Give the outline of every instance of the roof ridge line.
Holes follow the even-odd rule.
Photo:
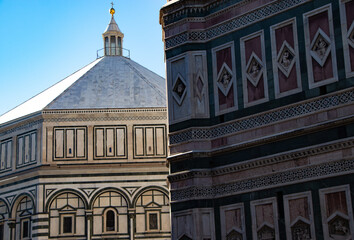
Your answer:
[[[81,68],[77,71],[70,75],[64,79],[62,80],[64,80],[69,77],[81,70],[88,66],[96,61],[98,62],[93,66],[80,77],[77,79],[69,86],[62,92],[49,103],[45,106],[43,108],[41,111],[46,110],[46,108],[53,104],[54,102],[66,92],[81,79],[86,75],[94,68],[98,65],[97,64],[105,57],[103,57],[98,61],[97,61],[98,59],[95,60]]]
[[[123,58],[124,63],[127,65],[135,72],[150,86],[159,94],[162,99],[166,99],[165,97],[154,84],[147,80],[145,76],[137,69],[130,63],[125,59]]]

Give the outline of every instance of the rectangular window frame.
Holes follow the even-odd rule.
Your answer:
[[[20,222],[20,239],[23,240],[27,240],[31,239],[31,219],[29,218],[22,218]],[[23,236],[25,232],[24,233],[24,229],[23,227],[26,222],[28,223],[28,233],[27,231],[28,236],[26,237]]]
[[[133,125],[133,155],[134,159],[138,159],[161,158],[166,158],[167,154],[167,147],[166,145],[167,141],[166,136],[166,129],[167,129],[166,125],[162,124],[149,124],[145,125]],[[153,153],[155,154],[147,154],[146,149],[147,142],[146,135],[146,129],[148,128],[153,128],[153,142],[154,146],[153,147]],[[137,140],[136,133],[136,129],[142,129],[143,137],[143,154],[138,154],[137,151],[137,145],[136,138]],[[157,144],[158,146],[157,139],[157,129],[163,129],[163,154],[157,154]]]
[[[75,212],[66,212],[64,213],[60,213],[60,227],[59,231],[60,235],[65,236],[70,236],[75,235],[76,231],[76,216]],[[67,217],[71,217],[72,219],[72,231],[67,233],[64,233],[64,218]]]
[[[37,163],[38,154],[37,153],[38,148],[37,141],[38,137],[37,130],[35,130],[17,136],[16,141],[16,169],[22,168],[27,166],[32,165]],[[28,155],[29,159],[27,163],[25,163],[25,138],[27,137],[29,138]],[[20,149],[19,144],[19,140],[22,139],[22,149]],[[19,156],[22,156],[22,162],[20,165],[20,161]],[[33,148],[35,151],[34,156],[32,152]],[[32,159],[32,154],[33,155],[35,159]],[[20,152],[21,150],[21,155],[19,154]],[[32,137],[34,134],[34,138]],[[35,139],[35,141],[32,140]],[[34,143],[34,147],[33,146]]]
[[[4,240],[5,230],[5,226],[4,221],[0,221],[0,240]]]
[[[162,230],[161,229],[161,212],[160,208],[159,210],[154,210],[150,209],[152,210],[147,210],[145,211],[146,219],[146,231],[150,232],[154,232]],[[153,215],[151,214],[156,214],[157,216],[157,229],[150,229],[150,215]]]
[[[53,161],[79,161],[83,160],[86,161],[87,159],[88,151],[87,130],[87,126],[57,126],[53,127]],[[78,138],[77,135],[79,130],[80,130],[84,131],[83,144],[84,151],[84,155],[78,155],[78,141],[77,143]],[[62,151],[61,156],[57,156],[56,154],[57,146],[56,132],[60,132],[61,130],[63,134]],[[69,131],[73,131],[73,148],[71,151],[73,155],[74,156],[68,156],[67,141],[67,132]]]
[[[95,125],[93,129],[93,134],[94,152],[93,156],[94,160],[116,160],[127,159],[128,157],[128,141],[127,126],[125,125]],[[102,130],[103,132],[103,147],[102,151],[103,155],[97,155],[98,150],[97,149],[97,130]],[[113,150],[112,148],[113,155],[109,157],[109,150],[107,147],[107,130],[110,130],[113,129]],[[118,146],[117,134],[118,130],[123,130],[124,134],[124,146]],[[123,147],[124,151],[123,155],[118,152],[120,152],[119,147]]]
[[[9,139],[1,140],[0,143],[0,164],[3,164],[3,170],[1,165],[0,167],[0,173],[6,172],[11,170],[12,169],[13,147],[13,142],[11,138]],[[4,157],[4,162],[1,162],[1,159]],[[9,153],[9,144],[11,147],[10,146],[11,150]],[[3,149],[3,144],[4,146],[4,152]],[[9,158],[9,162],[8,160]],[[3,155],[4,153],[4,156]]]

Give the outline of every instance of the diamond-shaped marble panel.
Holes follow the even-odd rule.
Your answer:
[[[311,56],[323,67],[326,61],[331,50],[331,41],[327,34],[325,33],[319,28],[311,44]]]
[[[277,60],[278,64],[278,67],[283,73],[286,77],[289,77],[289,75],[295,63],[295,52],[291,46],[285,41],[284,42],[278,54]]]
[[[181,105],[186,94],[186,84],[184,80],[180,74],[178,74],[178,75],[175,82],[173,86],[172,94],[174,99],[175,99],[179,106],[180,105]]]
[[[260,79],[262,75],[263,69],[262,61],[259,59],[257,55],[253,52],[250,58],[246,67],[246,73],[249,80],[254,86],[257,86]]]
[[[348,31],[347,36],[348,40],[348,44],[353,48],[354,48],[354,21],[353,21]]]
[[[199,101],[202,101],[203,92],[204,84],[202,76],[199,72],[196,79],[196,84],[195,82],[196,87],[195,91],[197,98],[198,96]]]
[[[221,66],[221,70],[218,75],[217,80],[217,84],[219,88],[226,97],[232,85],[232,72],[230,68],[224,63],[222,67]]]

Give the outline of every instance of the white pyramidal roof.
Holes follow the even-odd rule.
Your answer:
[[[165,79],[127,58],[120,56],[106,56],[96,60],[73,74],[37,95],[6,113],[0,116],[0,125],[46,110],[92,109],[125,108],[141,108],[166,107],[166,102]]]

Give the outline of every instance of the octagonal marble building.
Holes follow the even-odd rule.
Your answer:
[[[165,80],[161,77],[123,55],[123,35],[113,17],[113,10],[111,21],[103,34],[104,48],[104,55],[76,72],[0,117],[0,239],[155,239],[170,239],[169,200],[166,179],[168,172],[166,165],[167,147],[167,122]]]

